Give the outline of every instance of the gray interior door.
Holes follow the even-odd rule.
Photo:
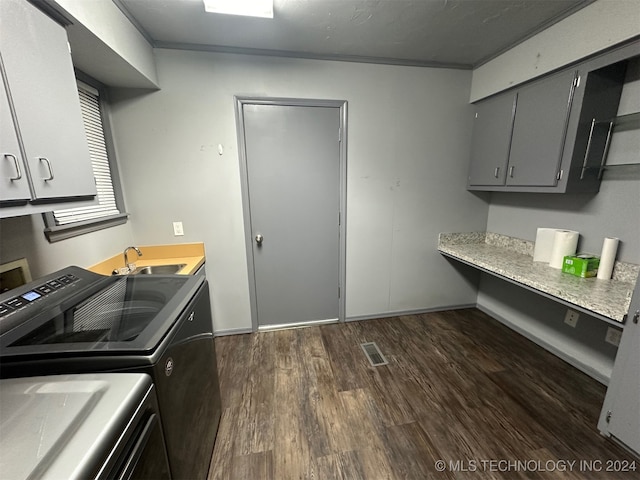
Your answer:
[[[340,241],[339,234],[340,184],[340,108],[326,107],[243,104],[245,150],[251,230],[253,249],[253,266],[255,282],[256,312],[259,327],[298,324],[339,318],[339,290]]]

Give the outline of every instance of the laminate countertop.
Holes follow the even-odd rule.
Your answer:
[[[136,264],[137,270],[146,266],[154,266],[180,264],[186,265],[177,273],[187,275],[194,274],[205,262],[205,252],[203,243],[187,243],[183,244],[138,246],[143,255],[139,257],[133,249],[129,251],[129,261]],[[90,271],[104,275],[111,275],[114,270],[124,267],[124,259],[123,252],[122,252],[88,268]]]
[[[550,267],[545,263],[533,261],[533,242],[503,235],[486,232],[473,232],[471,233],[441,233],[439,237],[438,250],[444,255],[554,299],[611,323],[621,323],[625,321],[640,266],[621,262],[616,262],[612,279],[580,278]]]

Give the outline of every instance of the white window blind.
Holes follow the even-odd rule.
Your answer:
[[[57,225],[68,225],[73,223],[86,221],[119,214],[115,197],[105,139],[98,91],[82,82],[78,82],[78,90],[85,131],[88,142],[93,171],[96,182],[98,204],[92,206],[72,208],[57,210],[53,212],[54,218]]]

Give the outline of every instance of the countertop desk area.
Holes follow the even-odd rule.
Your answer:
[[[533,242],[503,235],[487,232],[473,232],[471,233],[443,233],[439,234],[438,251],[443,255],[530,290],[621,328],[625,321],[640,266],[616,261],[612,280],[600,280],[596,278],[580,278],[550,267],[544,263],[533,261]]]

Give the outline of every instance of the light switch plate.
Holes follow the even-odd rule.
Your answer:
[[[182,222],[173,222],[174,237],[175,236],[183,236],[184,234],[183,226]]]

